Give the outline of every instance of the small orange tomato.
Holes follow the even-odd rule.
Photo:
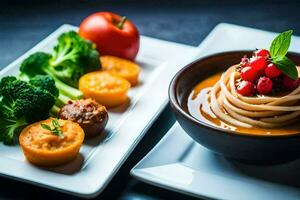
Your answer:
[[[131,61],[117,57],[113,56],[101,56],[100,59],[102,65],[102,69],[105,71],[108,71],[114,74],[118,75],[127,80],[131,83],[132,86],[134,86],[138,84],[138,78],[140,70],[139,66],[135,63]]]
[[[90,98],[94,99],[101,104],[107,107],[114,107],[122,104],[127,101],[128,97],[127,98],[127,93],[130,87],[130,83],[125,79],[121,77],[108,72],[101,71],[94,72],[88,73],[81,77],[79,81],[79,88],[83,93],[86,98]]]

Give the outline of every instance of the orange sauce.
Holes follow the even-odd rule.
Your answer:
[[[257,127],[254,127],[250,129],[246,128],[237,127],[227,123],[217,118],[210,108],[208,96],[207,92],[208,92],[209,88],[213,86],[221,77],[221,72],[208,78],[196,85],[190,94],[187,100],[187,109],[190,114],[195,118],[201,121],[211,125],[229,130],[235,131],[241,133],[251,134],[258,135],[286,135],[295,134],[300,132],[300,124],[298,121],[292,125],[286,126],[281,128],[269,129]]]

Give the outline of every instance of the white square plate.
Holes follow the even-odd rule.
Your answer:
[[[131,174],[139,180],[168,189],[203,198],[242,200],[264,200],[268,199],[277,200],[291,200],[300,199],[300,159],[290,163],[274,166],[250,166],[231,161],[213,153],[192,140],[176,122],[175,124],[158,144],[131,170]],[[277,34],[269,32],[228,24],[220,24],[215,28],[199,46],[200,51],[198,55],[200,57],[223,51],[252,49],[267,47],[275,36]],[[290,51],[299,52],[300,41],[300,37],[293,37]]]
[[[172,77],[181,67],[190,62],[195,54],[197,48],[184,45],[141,36],[141,44],[139,53],[136,61],[141,67],[140,84],[129,91],[130,103],[121,107],[109,110],[109,121],[105,131],[107,136],[106,138],[100,137],[86,140],[80,151],[80,155],[75,161],[64,166],[53,168],[40,168],[27,163],[19,146],[6,146],[0,143],[0,175],[37,185],[83,197],[93,197],[100,193],[112,178],[117,171],[143,136],[167,103],[167,93],[168,85]],[[58,37],[61,33],[72,30],[77,30],[77,27],[69,25],[63,25],[50,35],[18,59],[9,65],[0,72],[0,77],[18,74],[19,64],[32,53],[39,51],[50,52]]]
[[[281,165],[269,166],[256,166],[246,165],[229,160],[210,151],[192,140],[176,122],[175,124],[155,147],[131,170],[131,174],[136,178],[147,183],[171,190],[201,198],[235,200],[265,200],[269,199],[276,200],[293,200],[300,199],[300,170],[300,160]]]

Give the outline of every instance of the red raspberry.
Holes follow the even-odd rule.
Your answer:
[[[259,94],[267,94],[271,93],[271,92],[273,88],[273,83],[271,79],[267,77],[261,77],[258,81],[257,86],[257,90]]]
[[[275,64],[272,63],[268,64],[268,65],[265,70],[265,75],[270,78],[275,78],[279,77],[282,73],[277,67]]]
[[[241,74],[241,78],[246,81],[255,82],[258,77],[259,73],[258,75],[258,71],[257,71],[253,68],[248,66],[243,68],[242,67]]]
[[[245,96],[253,96],[255,93],[255,86],[252,82],[248,81],[241,81],[237,87],[237,92],[242,95]]]
[[[264,49],[259,49],[261,50],[257,50],[255,53],[255,54],[257,57],[260,56],[265,58],[269,58],[270,56],[270,54],[268,50]]]
[[[249,65],[249,60],[246,56],[246,55],[241,59],[241,63],[240,61],[241,65],[242,69],[243,68]]]
[[[293,90],[297,88],[299,85],[300,80],[298,79],[296,80],[292,79],[289,77],[285,75],[283,79],[283,84],[285,88],[289,90]]]
[[[267,63],[265,58],[260,56],[258,57],[257,57],[250,61],[249,65],[253,68],[258,71],[265,70],[266,66],[267,68]]]

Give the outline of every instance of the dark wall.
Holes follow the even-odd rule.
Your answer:
[[[201,41],[211,30],[216,25],[221,22],[227,22],[279,32],[291,28],[295,30],[295,34],[300,34],[300,24],[298,11],[300,7],[300,1],[268,1],[248,0],[240,1],[234,0],[228,1],[206,0],[187,0],[183,1],[175,0],[154,0],[150,1],[134,0],[129,1],[121,0],[109,0],[54,1],[12,0],[1,2],[0,11],[0,68],[5,66],[19,56],[62,24],[67,23],[79,25],[82,19],[93,12],[106,10],[115,12],[126,16],[136,23],[141,33],[145,35],[192,45],[198,45]]]

